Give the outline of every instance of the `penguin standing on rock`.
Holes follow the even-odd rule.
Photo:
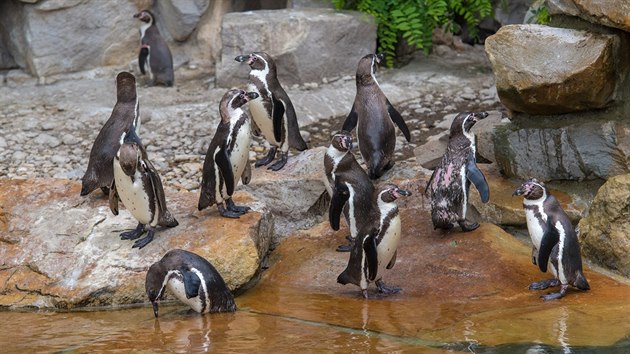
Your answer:
[[[158,318],[158,301],[165,295],[165,287],[181,301],[191,307],[195,312],[202,313],[234,312],[237,308],[232,295],[218,271],[204,258],[194,253],[179,249],[175,249],[166,253],[161,260],[151,265],[146,275],[145,286],[147,295],[153,306],[154,316]]]
[[[137,229],[121,233],[121,240],[136,240],[147,230],[147,236],[136,241],[132,247],[141,249],[153,240],[155,228],[158,224],[169,227],[174,227],[178,225],[177,221],[167,209],[163,187],[156,169],[149,160],[145,149],[136,133],[135,126],[131,126],[127,132],[120,137],[120,147],[113,161],[114,180],[109,196],[109,202],[110,208],[114,215],[119,215],[118,200],[122,201],[125,206],[138,222]]]
[[[431,212],[434,228],[449,229],[453,227],[453,223],[457,222],[463,231],[472,231],[479,227],[479,223],[471,223],[466,221],[466,215],[469,189],[472,182],[480,193],[481,201],[485,204],[489,199],[489,187],[483,174],[476,165],[476,147],[475,138],[471,129],[477,121],[488,116],[486,112],[473,113],[465,112],[457,115],[451,125],[448,146],[439,166],[434,171],[429,181],[425,191],[431,197]]]
[[[140,29],[141,47],[138,60],[142,75],[148,71],[153,85],[173,86],[174,82],[173,62],[170,50],[166,42],[161,35],[156,25],[155,16],[149,10],[143,10],[133,16],[142,22]]]
[[[523,206],[525,210],[528,230],[533,244],[532,255],[532,261],[542,272],[546,272],[549,265],[555,278],[532,283],[529,287],[530,290],[541,290],[560,285],[560,292],[540,296],[545,300],[554,300],[565,296],[569,284],[581,290],[589,290],[590,287],[583,273],[580,249],[576,233],[568,217],[555,197],[551,195],[543,183],[531,178],[514,191],[513,196],[524,196]]]
[[[82,187],[80,195],[84,197],[99,187],[105,194],[109,194],[109,188],[114,180],[113,164],[113,160],[120,146],[120,137],[133,125],[138,131],[140,126],[139,109],[139,104],[136,89],[136,79],[130,72],[120,72],[116,78],[117,100],[110,117],[101,129],[93,144],[90,153],[90,157],[87,169],[82,179]]]
[[[249,151],[251,136],[251,125],[249,115],[241,108],[244,104],[258,97],[257,92],[246,92],[242,90],[234,89],[224,94],[219,109],[221,120],[208,149],[204,163],[200,197],[197,208],[201,210],[211,205],[216,204],[221,215],[225,217],[237,218],[251,209],[247,207],[236,206],[231,197],[238,182],[241,178],[244,184],[248,184],[251,176],[251,169],[249,163]]]
[[[378,65],[383,61],[383,54],[369,54],[360,59],[357,69],[356,76],[357,93],[352,108],[343,125],[343,130],[351,132],[358,124],[357,133],[358,141],[361,154],[366,163],[369,177],[373,179],[380,178],[384,171],[391,169],[394,164],[394,153],[396,141],[394,123],[402,131],[407,141],[410,142],[410,134],[407,126],[399,112],[393,107],[380,88],[375,76]]]
[[[373,211],[369,222],[363,225],[353,245],[347,267],[338,277],[337,282],[344,285],[350,283],[360,287],[364,298],[368,299],[368,284],[374,281],[380,293],[391,294],[399,292],[400,288],[386,286],[382,279],[385,269],[391,269],[396,261],[397,250],[401,236],[401,223],[396,200],[401,196],[410,196],[411,193],[392,184],[386,184],[375,191],[372,205]]]
[[[329,220],[331,227],[335,230],[339,229],[340,216],[343,210],[350,232],[349,245],[341,245],[336,249],[340,252],[347,252],[351,250],[352,243],[357,236],[360,226],[368,222],[371,209],[371,201],[374,190],[372,183],[366,173],[356,160],[351,151],[352,147],[352,138],[350,133],[342,131],[334,135],[324,158],[325,175],[326,175],[325,183],[331,198],[331,203],[329,209]]]
[[[300,133],[295,110],[291,101],[277,79],[276,65],[270,55],[263,52],[257,52],[247,55],[240,55],[234,59],[238,62],[245,62],[250,66],[249,83],[248,90],[259,94],[259,98],[252,101],[249,107],[254,121],[264,137],[272,146],[265,158],[256,161],[255,168],[270,164],[275,158],[277,149],[280,148],[280,160],[271,165],[269,169],[277,171],[283,168],[287,162],[289,146],[301,151],[309,148]]]

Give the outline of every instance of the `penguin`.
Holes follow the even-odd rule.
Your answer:
[[[154,14],[148,10],[143,10],[138,13],[134,14],[133,18],[138,18],[142,23],[140,27],[140,31],[141,47],[138,60],[141,72],[144,76],[148,70],[151,80],[151,85],[156,85],[173,86],[174,82],[173,62],[170,50],[166,42],[161,35],[157,27]]]
[[[166,288],[182,302],[191,307],[195,312],[202,313],[233,312],[237,310],[233,295],[229,290],[219,272],[204,258],[194,253],[179,249],[174,249],[167,252],[161,259],[150,266],[146,275],[145,285],[147,296],[152,304],[155,317],[158,318],[158,301],[164,297]]]
[[[352,137],[349,132],[341,131],[333,136],[331,143],[324,156],[325,184],[331,199],[329,210],[329,220],[331,227],[335,230],[339,229],[340,216],[343,211],[350,230],[349,245],[341,245],[336,249],[340,252],[349,252],[353,241],[357,237],[359,225],[364,225],[368,220],[371,208],[371,201],[374,190],[372,183],[367,174],[359,164],[352,153]]]
[[[121,201],[138,222],[135,230],[124,232],[120,234],[122,240],[136,240],[147,230],[147,236],[138,240],[133,244],[132,248],[143,248],[153,240],[155,228],[158,224],[173,228],[179,224],[167,208],[162,184],[159,176],[155,168],[149,160],[145,149],[136,133],[135,126],[131,126],[127,132],[120,136],[120,146],[113,162],[114,179],[109,196],[109,205],[114,216],[119,214],[118,202]]]
[[[234,89],[225,93],[220,103],[219,109],[221,120],[214,136],[207,151],[204,163],[201,187],[201,192],[198,204],[198,210],[202,210],[210,205],[216,204],[221,215],[230,218],[237,218],[251,209],[248,207],[236,206],[231,197],[240,178],[244,184],[248,184],[250,179],[249,156],[249,151],[251,136],[251,123],[249,115],[241,107],[248,102],[258,97],[257,92],[246,92],[242,90]]]
[[[356,81],[357,91],[352,108],[343,125],[343,130],[351,131],[357,126],[357,135],[360,152],[367,166],[368,174],[371,179],[379,179],[385,171],[391,169],[394,164],[394,153],[396,141],[394,124],[400,129],[408,142],[410,141],[410,132],[400,113],[394,108],[382,91],[376,79],[375,74],[378,66],[383,60],[383,54],[369,54],[360,59],[356,73]]]
[[[337,278],[337,282],[344,285],[350,283],[360,287],[364,298],[368,298],[368,286],[370,282],[375,282],[379,292],[386,294],[391,294],[399,292],[401,288],[385,285],[382,279],[385,269],[391,269],[396,261],[397,250],[401,236],[401,222],[396,201],[400,196],[410,196],[411,192],[402,189],[392,184],[386,184],[375,190],[373,197],[371,219],[363,225],[353,245],[347,267]]]
[[[120,138],[133,124],[136,128],[138,133],[140,128],[139,105],[136,89],[136,79],[130,72],[120,72],[116,78],[117,101],[109,118],[99,132],[92,146],[87,169],[82,179],[82,186],[80,195],[84,197],[99,187],[107,196],[114,178],[113,167],[113,160],[120,146]]]
[[[466,220],[468,197],[471,182],[474,184],[480,195],[482,203],[486,203],[489,199],[489,188],[485,177],[476,164],[476,148],[475,137],[471,129],[477,121],[488,116],[486,112],[465,112],[457,115],[451,125],[448,146],[439,166],[434,170],[425,190],[431,199],[431,212],[434,229],[440,228],[445,230],[451,228],[456,221],[464,232],[471,231],[479,227],[479,223],[471,223]]]
[[[535,179],[529,179],[513,192],[513,196],[524,196],[523,204],[525,211],[528,231],[533,245],[532,254],[532,261],[542,272],[546,272],[549,266],[555,278],[529,284],[529,290],[542,290],[560,285],[560,292],[547,294],[541,296],[545,301],[559,299],[566,295],[569,284],[581,290],[589,290],[590,287],[583,273],[580,249],[576,233],[568,217],[555,197],[551,195],[543,183]]]
[[[249,106],[254,122],[266,140],[272,145],[266,157],[255,162],[255,167],[265,166],[271,163],[275,158],[277,150],[280,147],[280,159],[268,168],[276,172],[283,168],[287,162],[289,147],[302,151],[309,148],[301,136],[294,107],[286,92],[281,86],[277,78],[276,66],[271,56],[264,52],[256,52],[248,55],[241,55],[234,58],[238,62],[246,62],[250,67],[248,91],[259,93],[259,98],[252,101]]]

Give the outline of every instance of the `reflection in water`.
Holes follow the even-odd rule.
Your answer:
[[[465,342],[469,343],[468,348],[469,352],[474,352],[474,348],[478,345],[478,341],[475,338],[475,333],[474,329],[475,323],[471,320],[465,320],[464,323],[464,331],[463,333]]]
[[[554,326],[557,334],[557,338],[559,343],[563,350],[563,353],[568,354],[572,353],[571,349],[569,345],[568,340],[566,336],[567,328],[567,323],[569,315],[569,311],[565,305],[559,308],[560,315],[559,313],[558,319]]]

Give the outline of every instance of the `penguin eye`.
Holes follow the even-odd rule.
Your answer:
[[[256,61],[259,59],[255,56],[253,56],[252,61]]]

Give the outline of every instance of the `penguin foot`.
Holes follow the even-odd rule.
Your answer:
[[[551,293],[544,295],[540,297],[545,301],[556,300],[561,298],[565,296],[568,288],[568,284],[566,284],[561,286],[561,288],[560,292],[555,293]]]
[[[400,292],[401,288],[396,286],[388,286],[381,280],[376,281],[376,283],[379,292],[385,294],[395,294],[399,292]]]
[[[458,221],[458,223],[463,232],[468,232],[472,231],[476,229],[480,226],[478,223],[469,223],[465,221]]]
[[[365,297],[363,298],[367,300],[368,298],[368,290],[366,289],[362,289],[362,296]]]
[[[272,162],[275,158],[277,147],[271,147],[266,157],[256,161],[254,166],[257,167],[263,166],[267,165]]]
[[[352,248],[352,243],[351,243],[347,245],[340,245],[336,248],[336,252],[350,252]]]
[[[108,187],[102,187],[100,188],[101,190],[104,194],[104,195],[108,196],[110,192],[110,188]]]
[[[154,231],[153,229],[149,229],[147,236],[143,238],[138,240],[133,244],[132,248],[136,248],[141,249],[151,242],[153,240],[154,236]]]
[[[529,286],[529,290],[542,290],[546,289],[550,287],[554,287],[560,285],[560,283],[559,279],[549,279],[538,282],[531,283]]]
[[[129,231],[124,232],[120,234],[121,239],[124,240],[134,240],[140,237],[144,232],[144,225],[140,223],[139,223],[136,228],[135,230]]]
[[[286,165],[288,158],[288,153],[281,153],[281,155],[280,160],[275,163],[269,167],[267,168],[270,169],[273,171],[277,171],[281,169]]]
[[[239,218],[243,213],[238,212],[234,211],[228,209],[223,206],[223,203],[219,203],[221,204],[217,204],[218,209],[221,216],[228,218]]]
[[[251,208],[246,206],[236,206],[231,198],[226,201],[226,206],[228,210],[233,212],[238,213],[241,215],[246,213],[251,210]]]

